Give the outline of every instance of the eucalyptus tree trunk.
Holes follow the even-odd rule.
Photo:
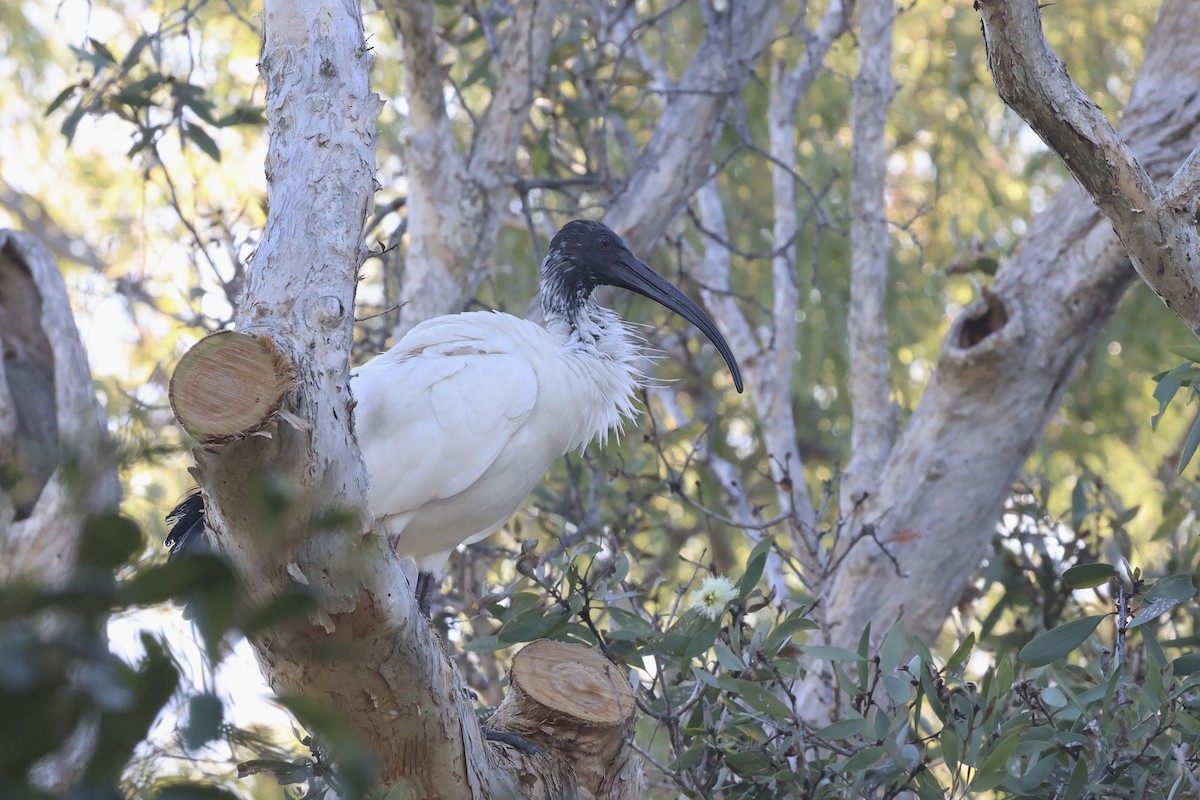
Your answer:
[[[66,287],[53,256],[38,240],[27,234],[0,229],[0,473],[5,478],[0,483],[0,583],[22,578],[34,579],[52,587],[60,587],[75,567],[75,554],[84,520],[91,515],[116,511],[120,496],[115,449],[107,434],[88,367],[86,355],[69,304]]]
[[[534,753],[484,741],[463,679],[416,603],[399,560],[372,529],[364,498],[365,475],[352,426],[353,403],[348,384],[356,277],[365,255],[361,234],[374,191],[376,118],[381,104],[367,83],[371,56],[356,5],[325,0],[274,0],[264,8],[265,39],[260,66],[267,87],[269,217],[236,313],[237,331],[208,336],[185,355],[172,376],[171,399],[176,415],[196,441],[196,475],[205,496],[207,528],[240,572],[251,601],[262,602],[295,582],[317,590],[321,608],[302,622],[279,625],[251,639],[263,671],[273,690],[334,705],[379,765],[378,779],[406,798],[596,797],[635,798],[641,795],[641,762],[630,756],[633,704],[626,682],[607,672],[611,665],[588,651],[529,655],[513,684],[523,692],[496,727],[542,730],[525,717],[553,715],[561,727]],[[564,673],[593,688],[587,695],[610,705],[605,716],[554,685]],[[284,511],[275,517],[264,512],[264,491],[283,496]],[[601,731],[592,750],[580,750],[578,730]]]
[[[18,580],[36,582],[49,589],[62,589],[74,571],[81,534],[89,516],[116,512],[120,497],[115,448],[108,437],[82,343],[69,304],[66,286],[51,252],[32,235],[0,229],[0,587]],[[96,725],[85,717],[61,750],[34,765],[31,778],[47,791],[64,791],[77,780],[94,748]],[[33,624],[52,636],[62,629],[62,620],[49,612],[37,615]]]
[[[952,323],[928,387],[885,461],[882,471],[848,520],[861,536],[827,586],[823,598],[830,619],[829,642],[852,647],[869,623],[876,638],[902,618],[908,633],[932,642],[986,554],[1010,486],[1056,412],[1073,372],[1137,276],[1112,224],[1078,185],[1066,186],[1031,223],[1029,231],[979,301]],[[1153,181],[1172,177],[1200,139],[1200,37],[1200,5],[1184,0],[1167,0],[1145,49],[1146,56],[1118,128],[1120,137]],[[828,696],[812,690],[798,704],[807,717],[818,721],[829,714]],[[1162,289],[1185,320],[1186,290]],[[1174,262],[1168,272],[1196,274],[1184,263]],[[996,46],[988,43],[993,64],[998,57]],[[1102,157],[1088,169],[1104,170]],[[1100,183],[1108,176],[1090,175]]]

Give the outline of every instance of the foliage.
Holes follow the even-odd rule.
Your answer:
[[[873,648],[865,631],[856,650],[823,645],[807,603],[786,610],[780,598],[764,595],[762,575],[769,553],[783,555],[768,536],[751,550],[737,576],[701,579],[708,569],[696,563],[691,581],[663,597],[649,588],[616,539],[582,542],[543,554],[527,548],[511,581],[483,600],[475,623],[492,631],[467,643],[462,658],[471,662],[543,637],[594,646],[635,676],[640,719],[636,739],[659,791],[693,797],[892,797],[909,790],[922,797],[1181,797],[1195,790],[1194,770],[1200,769],[1200,661],[1193,652],[1194,573],[1200,570],[1200,550],[1192,521],[1161,532],[1174,553],[1164,566],[1177,572],[1150,579],[1137,568],[1088,560],[1103,538],[1087,525],[1096,517],[1115,523],[1130,513],[1096,503],[1073,529],[1029,496],[1017,496],[1010,524],[997,535],[996,553],[1013,555],[981,579],[1008,585],[1002,616],[986,606],[944,658],[895,626]],[[95,726],[101,742],[82,771],[81,785],[109,795],[129,789],[121,773],[159,715],[186,704],[176,745],[181,755],[241,735],[229,728],[222,700],[208,692],[180,687],[180,669],[161,640],[144,635],[145,657],[132,666],[112,654],[101,631],[104,616],[129,607],[184,602],[212,659],[219,660],[234,639],[309,613],[313,597],[296,587],[261,608],[248,608],[225,560],[208,554],[130,565],[144,543],[136,524],[117,516],[89,523],[76,575],[58,592],[20,584],[0,591],[0,684],[4,705],[29,722],[0,730],[4,792],[22,791],[28,767],[64,744],[78,725]],[[302,736],[308,756],[249,748],[238,775],[264,774],[317,797],[330,780],[348,798],[371,795],[371,761],[337,715],[304,697],[280,700],[315,736]],[[792,705],[802,680],[815,674],[834,683],[838,703],[833,722],[814,729],[796,716]],[[137,789],[163,796],[232,796],[227,785],[159,772]],[[1192,490],[1173,499],[1189,521],[1200,493]],[[1026,525],[1041,527],[1041,547],[1030,546]]]
[[[286,756],[299,780],[323,786],[318,757],[294,759],[272,747],[255,732],[236,729],[226,721],[223,701],[203,688],[187,686],[183,668],[162,636],[144,631],[139,639],[145,655],[131,665],[111,650],[105,620],[115,614],[165,603],[185,605],[204,643],[210,664],[221,660],[234,636],[249,635],[312,609],[311,596],[297,587],[258,607],[247,605],[235,574],[224,559],[207,553],[165,563],[138,561],[146,542],[137,525],[125,516],[91,518],[82,535],[77,569],[62,588],[52,589],[25,581],[0,585],[0,704],[13,723],[0,727],[0,796],[51,796],[66,790],[95,797],[124,797],[137,794],[160,797],[238,797],[227,785],[194,779],[181,767],[187,754],[203,754],[217,740],[234,745],[233,751],[257,755],[256,764],[277,763]],[[184,718],[175,743],[177,762],[156,757],[148,771],[131,767],[143,759],[156,727],[163,716]],[[315,730],[331,729],[312,705],[292,709]],[[371,767],[359,757],[360,773],[343,770],[351,779]],[[70,778],[66,784],[48,784],[65,776]],[[339,743],[345,740],[330,734],[329,741]]]
[[[1021,519],[997,536],[997,553],[1014,555],[991,573],[992,580],[1009,584],[1005,600],[975,621],[946,657],[935,656],[923,642],[906,639],[902,622],[887,632],[876,649],[865,631],[855,651],[823,645],[806,605],[787,612],[759,586],[771,539],[752,549],[729,608],[714,621],[680,589],[671,603],[656,602],[641,591],[618,541],[581,544],[540,560],[487,608],[498,628],[466,645],[478,654],[547,636],[592,645],[639,677],[639,746],[661,780],[690,797],[894,797],[909,789],[922,797],[1177,797],[1196,790],[1194,771],[1200,764],[1200,663],[1191,652],[1192,571],[1200,568],[1200,552],[1190,526],[1163,532],[1181,547],[1170,566],[1189,570],[1151,581],[1134,568],[1087,561],[1102,537],[1086,528],[1094,515],[1114,522],[1130,515],[1099,504],[1072,530],[1029,496],[1017,496],[1012,507]],[[834,722],[814,730],[793,714],[795,690],[810,672],[834,682],[839,700]],[[1026,535],[1026,524],[1040,527],[1037,546]],[[1052,576],[1025,587],[1019,584],[1040,573]],[[1048,631],[1027,623],[1047,619]]]

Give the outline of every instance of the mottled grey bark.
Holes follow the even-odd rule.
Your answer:
[[[837,625],[829,632],[833,644],[854,645],[868,623],[877,637],[901,617],[909,633],[932,642],[986,553],[1011,480],[1035,448],[1078,363],[1137,276],[1111,226],[1084,192],[1073,185],[1062,190],[1032,222],[1029,231],[982,299],[952,324],[926,392],[893,449],[878,481],[849,522],[859,531],[870,531],[878,541],[863,539],[848,556],[823,599]],[[1200,5],[1186,0],[1167,0],[1146,48],[1146,57],[1118,131],[1150,176],[1160,179],[1172,175],[1189,154],[1200,133]],[[812,690],[801,699],[800,709],[815,720],[829,713],[827,698]]]
[[[28,234],[0,230],[0,426],[0,554],[0,583],[22,576],[40,579],[53,587],[61,584],[74,568],[74,556],[83,521],[91,514],[114,511],[120,499],[115,450],[108,437],[80,337],[72,315],[65,285],[54,258],[40,242]]]

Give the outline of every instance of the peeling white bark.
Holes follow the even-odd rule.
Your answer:
[[[726,223],[716,182],[705,183],[697,193],[701,223],[708,233],[702,259],[686,247],[682,248],[688,269],[706,289],[701,292],[705,305],[724,330],[734,351],[740,354],[750,399],[760,418],[778,505],[788,519],[782,527],[789,541],[785,543],[815,575],[820,570],[812,555],[818,547],[817,515],[805,481],[792,405],[792,381],[798,325],[795,312],[800,305],[793,242],[798,231],[795,191],[796,152],[794,122],[799,104],[816,78],[832,45],[848,30],[853,4],[832,2],[807,40],[806,53],[790,71],[780,62],[773,66],[767,115],[772,184],[773,239],[779,251],[771,261],[773,298],[770,330],[757,337],[729,291],[732,268]],[[738,511],[739,477],[710,453],[707,461]],[[789,595],[784,570],[773,554],[768,562],[767,577],[780,603]],[[761,533],[747,525],[746,534],[755,541]],[[741,503],[742,519],[750,521]]]
[[[561,760],[531,761],[484,742],[464,681],[417,606],[400,560],[370,528],[364,495],[365,475],[351,427],[353,404],[348,387],[355,279],[364,254],[360,239],[374,189],[376,97],[368,86],[370,56],[356,5],[325,0],[267,2],[261,67],[267,87],[267,113],[271,136],[266,168],[270,186],[270,216],[236,314],[239,330],[270,339],[297,379],[278,420],[257,435],[196,447],[197,476],[206,496],[207,522],[219,546],[234,560],[252,600],[262,601],[293,580],[317,589],[324,602],[312,619],[275,627],[252,641],[271,688],[332,703],[379,760],[381,781],[401,796],[440,798],[560,797],[553,787],[574,789],[572,772]],[[291,494],[284,518],[264,522],[258,485],[262,477]],[[620,798],[640,796],[641,773],[636,764],[623,768]],[[544,785],[524,778],[543,770]]]
[[[641,153],[623,188],[610,200],[604,220],[621,234],[634,252],[648,252],[688,200],[710,176],[716,144],[722,130],[721,119],[729,101],[747,81],[775,34],[781,10],[777,0],[747,0],[730,4],[729,11],[714,16],[708,34],[680,81],[666,91],[666,102],[651,141]]]

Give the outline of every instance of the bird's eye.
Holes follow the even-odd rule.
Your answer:
[[[602,235],[598,240],[598,244],[601,248],[608,249],[613,248],[613,240],[610,236],[606,235]]]

